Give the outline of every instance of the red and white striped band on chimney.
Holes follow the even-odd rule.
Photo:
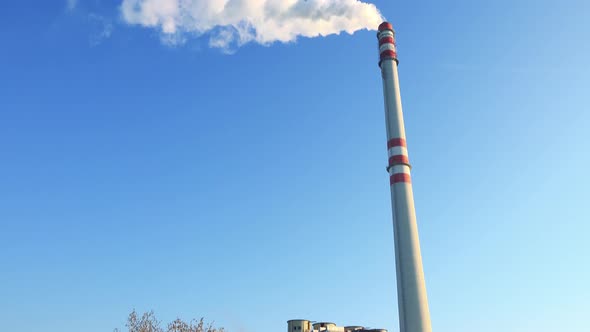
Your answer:
[[[388,59],[392,59],[398,63],[395,43],[395,34],[392,26],[389,22],[384,22],[379,26],[377,36],[379,40],[379,50],[380,54],[379,67],[382,61]]]
[[[390,175],[390,183],[391,185],[402,182],[411,183],[410,172],[411,167],[409,161],[407,148],[405,139],[401,138],[395,138],[389,140],[387,144],[389,160],[388,171]]]
[[[390,185],[393,185],[397,183],[411,183],[410,168],[408,165],[403,164],[399,164],[399,165],[390,166],[389,168],[390,180]]]
[[[389,166],[392,166],[398,164],[407,164],[409,167],[409,161],[407,148],[405,139],[401,138],[395,138],[389,140],[387,146],[388,148]]]

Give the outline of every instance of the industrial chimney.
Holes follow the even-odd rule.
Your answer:
[[[395,252],[400,332],[432,332],[431,326],[418,233],[410,174],[411,167],[409,162],[402,110],[397,67],[398,63],[396,50],[395,33],[390,23],[384,21],[378,28],[379,51],[380,55],[379,65],[382,73],[389,163],[387,168],[390,178],[390,185],[393,213]]]

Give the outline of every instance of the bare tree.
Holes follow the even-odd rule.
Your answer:
[[[188,322],[183,321],[179,318],[168,324],[166,330],[161,327],[161,323],[157,319],[152,311],[144,313],[140,318],[134,309],[128,316],[126,326],[129,332],[225,332],[224,328],[215,328],[212,322],[205,325],[204,318],[198,320],[194,319]],[[120,332],[116,328],[114,332]]]
[[[176,320],[168,324],[167,332],[224,332],[224,328],[215,328],[212,323],[205,325],[203,317],[199,320],[194,319],[187,323],[178,318]]]

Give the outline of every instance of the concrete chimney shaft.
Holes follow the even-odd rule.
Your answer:
[[[392,203],[397,285],[400,332],[432,332],[421,254],[410,173],[411,168],[408,156],[398,77],[398,64],[395,37],[395,33],[390,23],[384,21],[378,28],[379,51],[380,55],[379,64],[382,74],[386,122],[387,144],[389,163],[387,169],[390,176],[390,186]]]

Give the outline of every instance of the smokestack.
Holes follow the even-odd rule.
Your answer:
[[[431,326],[418,233],[410,174],[411,167],[409,162],[402,110],[397,67],[398,63],[395,42],[395,33],[390,23],[384,22],[378,26],[378,34],[380,58],[379,63],[382,74],[386,123],[387,143],[389,162],[387,169],[390,176],[390,185],[393,213],[395,252],[400,332],[432,332]]]

